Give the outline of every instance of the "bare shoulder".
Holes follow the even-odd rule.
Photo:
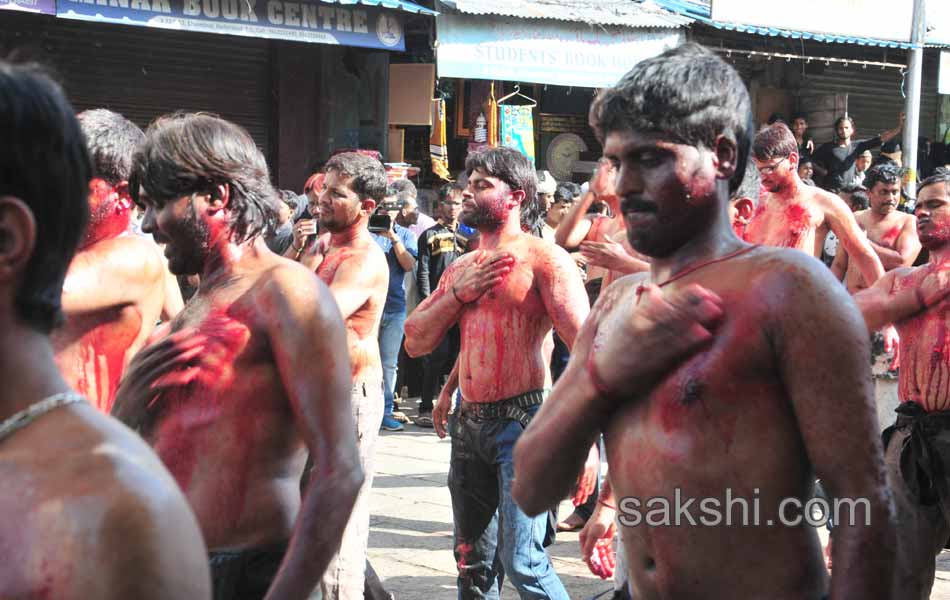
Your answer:
[[[314,272],[301,264],[286,258],[277,256],[273,264],[264,273],[259,283],[255,288],[257,305],[262,306],[285,306],[292,305],[306,307],[312,307],[328,302],[333,304],[333,298],[329,288]]]
[[[129,233],[117,237],[99,241],[88,248],[77,254],[95,254],[101,256],[111,264],[117,264],[127,265],[140,275],[156,280],[164,277],[164,265],[160,247],[154,242],[141,236]]]
[[[649,282],[651,274],[647,271],[624,275],[602,290],[592,308],[591,316],[598,318],[609,312],[620,303],[636,303],[637,290],[640,286]]]
[[[56,597],[171,599],[176,598],[209,598],[210,588],[206,550],[197,521],[173,478],[145,442],[122,424],[86,405],[77,405],[49,415],[26,431],[21,443],[35,450],[25,468],[31,472],[42,500],[34,517],[37,526],[57,539],[43,541],[55,564],[64,561],[71,568],[74,576],[62,584],[75,592]]]

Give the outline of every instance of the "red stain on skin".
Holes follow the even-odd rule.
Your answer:
[[[945,309],[935,307],[901,322],[898,326],[900,337],[901,371],[899,379],[899,396],[902,401],[916,401],[928,411],[950,410],[950,336],[948,332],[948,320],[950,316]],[[895,280],[894,293],[918,286],[930,272],[931,268],[922,268],[905,278]]]
[[[118,196],[114,187],[101,179],[96,178],[90,181],[89,187],[90,191],[89,197],[90,219],[83,239],[79,248],[82,249],[96,242],[116,237],[130,230],[132,218],[132,204],[129,198]]]
[[[901,232],[901,226],[895,226],[886,233],[881,239],[881,244],[887,246],[893,246],[899,236]]]
[[[87,397],[96,408],[107,414],[111,411],[116,391],[126,363],[126,354],[140,332],[142,324],[142,315],[139,309],[129,306],[92,317],[75,317],[70,324],[71,329],[83,332],[78,341],[78,351],[75,356],[75,363],[69,367],[69,371],[74,374],[77,391]]]
[[[800,246],[802,240],[811,228],[812,216],[810,212],[804,207],[800,205],[794,204],[788,206],[785,210],[785,217],[787,225],[788,235],[786,243],[782,246],[796,248]]]

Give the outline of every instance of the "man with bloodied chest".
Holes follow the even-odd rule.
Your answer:
[[[537,514],[567,492],[592,440],[604,431],[611,485],[620,509],[621,531],[633,597],[640,599],[800,599],[888,598],[893,557],[893,528],[872,401],[866,330],[851,298],[820,263],[797,251],[750,245],[737,238],[729,218],[729,197],[741,183],[751,143],[750,96],[735,70],[702,46],[687,44],[637,64],[618,84],[595,99],[591,120],[604,143],[604,153],[617,169],[616,186],[631,247],[651,258],[650,273],[623,278],[603,292],[578,336],[569,366],[516,448],[515,500],[530,514]],[[829,583],[816,530],[793,515],[811,496],[816,472],[835,497],[866,499],[835,532],[835,570]],[[759,507],[743,511],[737,497]],[[643,514],[658,505],[667,512]]]
[[[198,290],[172,322],[132,360],[118,390],[113,414],[140,430],[179,483],[197,517],[209,550],[215,598],[308,598],[338,547],[343,531],[363,478],[350,409],[350,370],[343,321],[328,288],[307,268],[271,253],[262,235],[275,216],[278,201],[263,157],[246,130],[208,114],[174,114],[154,121],[134,158],[130,186],[137,201],[147,207],[142,229],[163,244],[172,273],[201,275]],[[314,464],[302,500],[299,484],[309,452]]]
[[[460,324],[461,342],[457,371],[462,400],[453,422],[449,488],[452,496],[459,599],[497,597],[506,574],[523,598],[569,598],[542,547],[548,516],[529,518],[514,503],[509,492],[513,483],[512,447],[544,399],[546,387],[550,386],[549,354],[542,352],[542,344],[553,326],[569,347],[588,312],[588,302],[578,269],[565,250],[522,230],[521,211],[534,212],[536,178],[533,167],[523,155],[510,148],[492,148],[470,155],[466,163],[468,182],[463,197],[461,221],[478,229],[481,239],[479,250],[460,257],[445,270],[436,289],[406,320],[406,351],[413,356],[431,353],[454,324]],[[433,414],[439,431],[447,399],[441,396]]]

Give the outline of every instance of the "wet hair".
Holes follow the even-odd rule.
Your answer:
[[[703,146],[712,149],[718,136],[724,135],[737,144],[736,170],[729,183],[729,193],[734,192],[743,180],[752,139],[752,122],[751,103],[747,89],[736,70],[710,51],[695,43],[687,43],[636,64],[615,86],[602,91],[595,99],[591,108],[591,124],[601,141],[611,132],[631,130],[660,134],[675,143]]]
[[[869,208],[870,204],[866,189],[859,189],[852,192],[850,199],[850,204],[857,210],[864,210]]]
[[[940,167],[935,170],[934,173],[920,182],[917,187],[918,197],[921,190],[925,187],[942,183],[946,188],[948,193],[950,193],[950,169]]]
[[[348,186],[359,196],[360,200],[372,199],[379,205],[388,194],[387,181],[385,170],[381,162],[374,158],[354,152],[345,152],[332,157],[326,165],[326,172],[335,171],[340,175],[351,178]]]
[[[851,125],[853,130],[855,127],[855,123],[853,119],[849,116],[843,116],[838,118],[834,122],[834,129],[837,133],[838,126],[845,121],[848,121]]]
[[[793,153],[798,153],[798,145],[791,131],[785,123],[776,123],[762,128],[756,135],[752,147],[752,153],[756,160],[763,161],[778,158],[787,158]]]
[[[396,194],[403,192],[407,193],[414,199],[416,199],[418,195],[418,190],[411,180],[407,179],[399,179],[394,181],[390,185],[390,187],[395,190]]]
[[[581,189],[578,184],[571,182],[563,182],[558,184],[554,193],[554,198],[555,202],[563,200],[573,202],[577,196],[581,195]]]
[[[227,210],[232,242],[242,243],[261,235],[276,224],[279,198],[271,183],[267,165],[263,155],[247,132],[239,126],[210,113],[174,113],[157,118],[146,130],[145,139],[133,160],[132,174],[129,180],[132,197],[138,203],[140,186],[154,203],[161,203],[190,194],[199,193],[216,194],[217,185],[228,185],[229,193]]]
[[[144,134],[139,127],[118,113],[104,109],[94,109],[81,112],[77,117],[87,142],[87,146],[93,162],[94,176],[102,179],[113,186],[130,179],[133,155],[144,139]]]
[[[863,183],[867,191],[872,189],[877,182],[888,184],[901,183],[901,169],[894,163],[882,163],[867,169]]]
[[[462,193],[463,189],[462,187],[455,183],[445,183],[438,191],[438,202],[442,203],[448,200],[453,195]]]
[[[92,167],[85,140],[74,112],[60,88],[38,64],[13,65],[0,60],[0,168],[0,196],[16,197],[26,204],[36,221],[36,238],[34,248],[16,289],[14,301],[16,317],[42,333],[48,333],[62,321],[61,303],[62,287],[67,270],[81,239],[89,216],[88,198]]]
[[[521,204],[520,212],[522,230],[527,231],[533,231],[539,226],[541,218],[540,202],[537,197],[537,177],[533,166],[524,155],[515,149],[504,147],[497,147],[483,149],[470,154],[466,159],[465,170],[469,178],[475,170],[480,169],[488,175],[496,178],[506,183],[512,191],[519,190],[524,191],[525,197]]]

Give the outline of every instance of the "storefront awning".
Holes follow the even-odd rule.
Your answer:
[[[812,40],[820,42],[837,43],[843,43],[890,48],[911,48],[913,44],[898,41],[803,31],[773,27],[765,27],[713,20],[711,16],[710,0],[647,0],[669,11],[694,19],[698,22],[720,29],[767,36],[775,36],[796,39]]]
[[[636,28],[661,28],[680,27],[693,22],[690,18],[667,11],[653,4],[643,4],[628,0],[442,0],[442,4],[461,13],[477,15],[499,15],[530,19],[550,19],[597,25],[611,25]]]
[[[63,18],[262,38],[405,51],[405,40],[401,12],[432,15],[437,13],[419,5],[400,0],[100,0],[57,0],[56,15]]]
[[[636,29],[611,25],[601,25],[540,19],[527,23],[521,18],[490,15],[475,16],[442,10],[437,20],[437,65],[439,77],[501,80],[593,88],[613,85],[638,62],[684,43],[683,29],[667,28]]]

